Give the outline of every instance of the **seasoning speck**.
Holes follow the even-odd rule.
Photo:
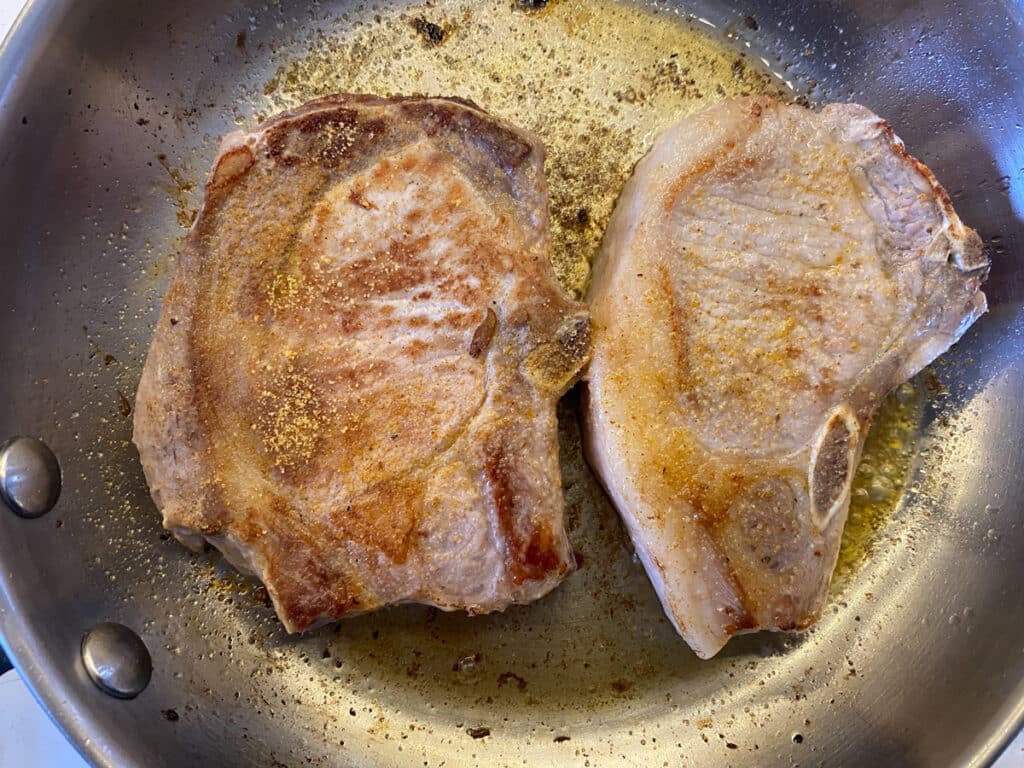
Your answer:
[[[444,42],[448,32],[445,28],[422,17],[416,17],[411,23],[413,27],[423,38],[428,45],[435,46],[439,45]]]
[[[503,687],[506,683],[515,682],[516,686],[519,690],[525,690],[527,686],[527,680],[512,672],[505,672],[498,675],[497,683],[499,687]]]

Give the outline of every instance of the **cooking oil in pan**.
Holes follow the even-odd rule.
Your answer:
[[[924,400],[917,380],[903,384],[883,401],[872,423],[852,487],[850,508],[832,588],[833,594],[841,593],[848,588],[857,571],[874,549],[901,501],[917,451]]]

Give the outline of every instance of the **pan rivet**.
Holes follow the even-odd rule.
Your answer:
[[[96,686],[109,695],[124,699],[134,698],[146,688],[152,675],[152,664],[150,655],[142,639],[131,629],[118,623],[104,622],[96,625],[83,636],[81,644],[81,656],[85,669]]]
[[[7,506],[18,515],[25,518],[41,517],[55,506],[61,491],[61,471],[55,455],[42,441],[29,437],[15,437],[0,445],[0,497]]]

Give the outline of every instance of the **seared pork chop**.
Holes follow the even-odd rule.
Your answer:
[[[134,437],[152,494],[170,532],[191,547],[210,542],[237,567],[260,576],[285,627],[296,632],[316,622],[407,601],[478,613],[539,599],[574,568],[564,527],[554,406],[589,356],[589,314],[560,290],[549,261],[548,202],[540,141],[464,101],[335,95],[225,138],[206,187],[206,198],[169,286],[137,394]]]
[[[589,401],[585,416],[587,455],[619,510],[670,619],[699,657],[711,657],[738,631],[803,629],[816,620],[824,602],[848,509],[850,485],[869,422],[883,396],[947,349],[987,308],[980,286],[989,268],[980,240],[956,215],[944,190],[925,166],[909,156],[885,122],[860,105],[829,105],[819,113],[761,98],[727,100],[683,120],[664,134],[637,167],[617,204],[598,259],[590,292],[595,349],[587,377]]]

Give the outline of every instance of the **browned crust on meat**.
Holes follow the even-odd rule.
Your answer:
[[[474,332],[469,348],[469,354],[471,357],[478,358],[485,352],[490,345],[492,339],[497,328],[497,317],[493,310],[488,307],[485,313],[484,318]]]
[[[251,150],[245,146],[241,146],[222,153],[218,157],[207,185],[207,198],[211,198],[226,194],[234,183],[240,179],[252,166],[255,160]]]
[[[484,468],[488,479],[499,530],[505,542],[506,562],[514,584],[520,585],[527,581],[542,579],[551,573],[566,574],[572,566],[572,562],[567,560],[558,533],[542,522],[531,518],[529,510],[520,508],[522,496],[515,487],[514,470],[509,467],[516,461],[502,446],[492,444],[485,448]]]
[[[336,394],[400,376],[403,361],[380,357],[355,364],[308,357],[301,345],[325,332],[339,338],[372,330],[354,297],[408,294],[427,302],[436,290],[469,307],[491,298],[427,259],[427,239],[415,237],[416,220],[380,250],[361,254],[325,274],[309,245],[331,237],[329,211],[321,205],[324,195],[341,181],[368,170],[370,187],[410,174],[436,179],[457,170],[495,193],[506,223],[546,220],[546,198],[540,142],[463,100],[340,95],[322,98],[267,120],[252,133],[227,137],[210,173],[202,210],[188,238],[165,302],[138,395],[135,438],[164,526],[190,541],[194,533],[241,555],[262,576],[281,619],[290,630],[398,601],[415,600],[480,612],[534,599],[553,587],[573,566],[562,525],[556,463],[550,498],[535,511],[523,496],[532,492],[515,454],[485,455],[473,469],[503,542],[507,587],[490,603],[476,604],[431,595],[436,584],[398,587],[389,569],[415,568],[435,516],[445,512],[427,497],[436,468],[427,463],[399,469],[367,459],[368,445],[401,457],[405,446],[441,438],[416,432],[425,409],[456,407],[437,401],[438,393],[392,392],[393,406],[382,415],[360,410],[373,399],[339,402]],[[521,272],[530,292],[514,298],[531,309],[510,325],[492,310],[439,321],[438,332],[468,334],[461,351],[500,393],[502,408],[547,411],[579,372],[589,354],[589,334],[564,333],[587,319],[584,309],[564,296],[547,261],[547,231],[522,230],[522,254],[472,229],[471,222],[451,226],[448,237],[473,240],[484,286],[501,263]],[[519,371],[520,358],[550,347],[561,351],[558,384],[539,384]],[[421,223],[444,227],[463,211],[464,201],[449,187],[450,196],[436,200]],[[305,487],[328,487],[331,477],[351,478],[360,492],[317,501],[301,498]],[[368,188],[354,185],[345,198],[354,213],[376,213]],[[414,338],[404,347],[405,363],[430,354],[430,344]],[[529,428],[529,414],[503,415],[499,432]],[[403,155],[402,148],[426,140],[432,150],[423,156]],[[465,426],[443,442],[444,449],[472,439]],[[408,328],[430,330],[432,320],[412,316]],[[282,339],[300,344],[282,358]],[[545,447],[558,462],[553,434]],[[225,318],[237,318],[236,328],[222,326]],[[381,419],[397,426],[381,432]]]

